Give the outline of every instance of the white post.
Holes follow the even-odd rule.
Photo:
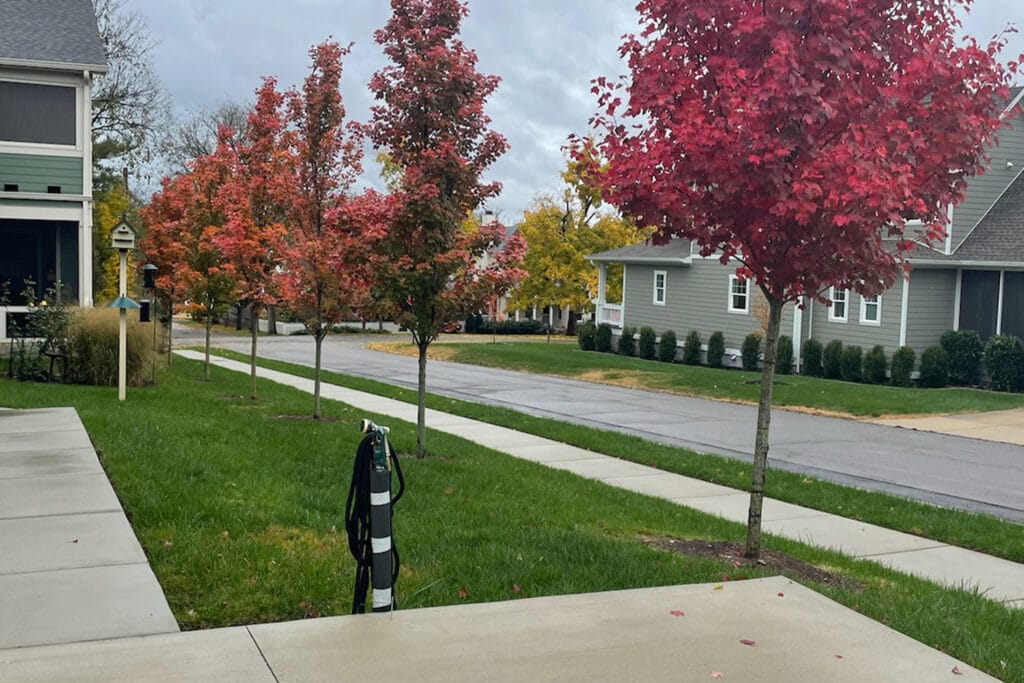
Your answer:
[[[119,355],[118,378],[118,400],[123,402],[126,398],[126,363],[127,309],[121,307],[119,311]],[[119,249],[119,296],[126,297],[127,275],[127,249]]]
[[[598,324],[604,320],[603,309],[606,300],[607,276],[607,264],[602,262],[599,266],[598,300],[596,304],[596,312],[595,319]]]

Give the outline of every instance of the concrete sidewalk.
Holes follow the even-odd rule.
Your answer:
[[[0,410],[0,648],[177,632],[178,627],[156,579],[100,463],[77,413],[71,407],[40,410]],[[0,667],[0,680],[8,680],[4,671]]]
[[[990,681],[995,679],[782,577],[721,584],[702,584],[518,600],[319,619],[91,643],[0,651],[0,676],[21,683],[60,681],[402,681],[587,681],[598,680],[653,681],[707,680],[784,682],[855,681]]]
[[[767,498],[764,505],[763,531],[812,545],[838,550],[854,557],[868,560],[946,585],[976,589],[990,599],[1020,608],[1024,606],[1024,565],[943,543]],[[650,496],[659,497],[745,525],[750,494],[748,493],[588,451],[544,438],[430,409],[426,410],[428,427],[474,441],[495,450]],[[376,414],[416,423],[416,406],[376,395],[322,383],[321,395]],[[259,367],[258,376],[308,392],[313,390],[313,381]],[[223,368],[248,373],[248,364],[214,357],[210,361]],[[179,351],[179,355],[196,360],[203,359],[199,352]]]

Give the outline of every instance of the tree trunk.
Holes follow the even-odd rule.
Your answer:
[[[761,544],[762,511],[769,445],[769,436],[774,375],[776,368],[777,345],[780,332],[781,318],[784,302],[768,295],[769,319],[765,343],[760,395],[758,407],[752,483],[748,519],[748,524],[745,557],[756,560],[760,556]]]
[[[242,327],[243,306],[241,302],[236,305],[236,331],[241,331]]]
[[[204,377],[207,382],[211,379],[210,362],[211,332],[213,320],[212,312],[208,312],[206,317],[205,334],[205,358]]]
[[[568,310],[568,318],[566,326],[566,336],[575,336],[577,327],[576,322],[576,317],[575,313],[571,307]]]
[[[315,337],[315,362],[314,385],[314,407],[313,418],[318,421],[321,417],[320,403],[321,389],[322,344],[324,336],[318,333]]]
[[[257,356],[258,324],[257,308],[253,307],[250,319],[251,343],[251,354],[250,358],[251,366],[250,370],[251,378],[251,399],[257,399],[257,366],[256,362]]]
[[[418,344],[419,353],[418,358],[419,363],[418,368],[418,399],[417,422],[417,449],[416,454],[418,458],[424,458],[426,454],[425,411],[426,385],[426,375],[427,353],[429,342],[420,341]]]
[[[268,307],[267,313],[268,327],[268,335],[276,335],[276,307],[272,305]]]
[[[170,367],[172,361],[173,353],[173,300],[168,296],[168,306],[167,311],[168,321],[167,344],[168,366]]]

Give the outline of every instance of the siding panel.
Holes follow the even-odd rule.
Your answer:
[[[867,352],[872,346],[881,344],[889,355],[898,348],[901,317],[903,280],[898,279],[896,284],[881,295],[881,325],[873,325],[860,322],[861,296],[852,290],[848,295],[848,308],[847,323],[829,321],[830,308],[820,303],[813,303],[804,313],[804,326],[806,335],[809,319],[811,326],[810,334],[824,345],[835,339],[841,340],[844,345],[859,345]]]
[[[953,328],[953,324],[956,288],[956,269],[916,269],[911,273],[909,294],[907,344],[920,356],[928,347],[938,345],[940,336],[945,332]]]
[[[18,184],[20,192],[46,193],[49,185],[61,186],[63,194],[81,194],[83,189],[83,159],[79,157],[9,154],[0,154],[0,189],[6,184]]]

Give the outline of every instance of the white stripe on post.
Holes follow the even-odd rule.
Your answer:
[[[374,554],[390,552],[392,548],[392,540],[390,535],[386,537],[380,538],[373,537],[371,540],[372,549]]]

